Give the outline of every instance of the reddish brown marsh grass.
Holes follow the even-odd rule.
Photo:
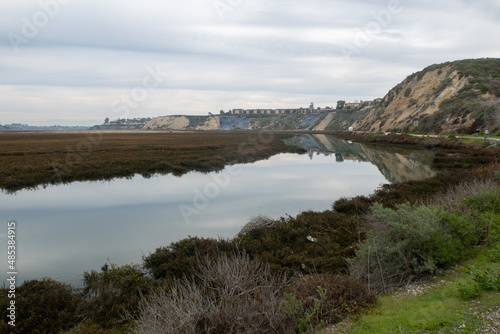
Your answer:
[[[303,152],[303,150],[285,145],[281,140],[289,135],[246,133],[162,133],[157,132],[145,133],[141,132],[109,133],[94,132],[76,133],[35,132],[31,133],[0,133],[0,188],[10,191],[14,191],[24,188],[32,188],[44,184],[53,184],[89,180],[103,180],[119,177],[128,177],[138,173],[147,176],[157,173],[172,173],[178,176],[193,170],[205,172],[220,170],[229,164],[249,162],[267,158],[280,152]]]

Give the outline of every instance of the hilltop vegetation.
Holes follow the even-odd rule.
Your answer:
[[[430,66],[421,71],[412,74],[388,92],[380,104],[371,110],[366,117],[356,123],[357,128],[368,131],[392,131],[433,133],[474,133],[477,128],[482,129],[488,128],[495,134],[500,128],[500,59],[474,59],[449,62]]]

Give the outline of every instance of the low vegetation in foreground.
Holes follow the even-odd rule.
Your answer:
[[[449,269],[445,273],[437,275],[424,284],[413,284],[404,287],[396,292],[380,296],[375,307],[367,309],[360,314],[332,327],[323,333],[347,333],[351,334],[392,333],[400,332],[405,333],[497,333],[500,320],[500,294],[497,283],[500,276],[500,268],[498,256],[491,257],[492,253],[498,254],[500,243],[496,242],[477,248],[472,257]]]
[[[499,306],[496,298],[500,289],[500,271],[497,264],[500,240],[500,168],[497,151],[486,151],[488,164],[468,169],[462,164],[451,172],[438,175],[430,179],[383,186],[372,195],[339,199],[325,212],[304,212],[295,217],[286,217],[276,220],[260,216],[253,219],[231,240],[190,237],[161,248],[144,257],[142,265],[115,266],[106,264],[100,271],[85,272],[83,291],[76,291],[70,286],[47,279],[24,282],[18,289],[18,304],[17,325],[15,329],[6,325],[6,298],[0,299],[0,311],[4,320],[0,325],[1,332],[24,333],[123,333],[301,333],[328,332],[336,324],[335,332],[383,333],[395,331],[437,332],[460,327],[466,320],[468,329],[484,325],[468,315],[467,310],[479,296],[487,307]],[[453,280],[411,301],[406,297],[392,297],[386,294],[413,283],[425,282],[451,271]],[[452,157],[445,156],[443,161],[453,167]]]

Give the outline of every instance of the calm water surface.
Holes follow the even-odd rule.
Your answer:
[[[44,189],[20,191],[14,194],[0,193],[0,212],[4,227],[0,234],[0,253],[2,259],[6,259],[6,243],[7,221],[17,221],[17,259],[18,281],[46,277],[80,286],[83,271],[98,270],[105,262],[118,264],[141,263],[142,255],[151,253],[157,248],[189,236],[232,238],[252,216],[262,214],[275,218],[289,214],[293,216],[304,210],[322,211],[331,207],[332,202],[343,196],[368,195],[383,183],[396,182],[410,178],[420,178],[434,175],[429,165],[432,153],[398,153],[369,149],[361,145],[334,140],[330,137],[317,135],[296,137],[294,143],[310,150],[308,155],[282,154],[251,164],[229,166],[222,172],[205,174],[192,172],[181,177],[164,175],[146,179],[140,176],[129,179],[119,179],[109,182],[76,182],[68,185],[50,186]],[[6,270],[2,270],[0,277],[3,283],[6,279]]]

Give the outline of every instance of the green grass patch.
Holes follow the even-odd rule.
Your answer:
[[[377,306],[342,327],[348,328],[348,332],[353,334],[370,333],[445,333],[454,332],[460,329],[460,333],[472,333],[483,326],[484,322],[480,317],[481,313],[500,306],[500,293],[492,291],[481,291],[480,296],[470,299],[463,296],[461,292],[464,289],[473,289],[476,284],[466,268],[473,266],[480,271],[485,271],[489,269],[496,271],[500,270],[500,264],[491,261],[491,254],[500,248],[500,242],[493,246],[476,250],[476,256],[445,274],[437,277],[433,280],[438,286],[419,296],[400,296],[396,293],[386,295],[379,297]]]

